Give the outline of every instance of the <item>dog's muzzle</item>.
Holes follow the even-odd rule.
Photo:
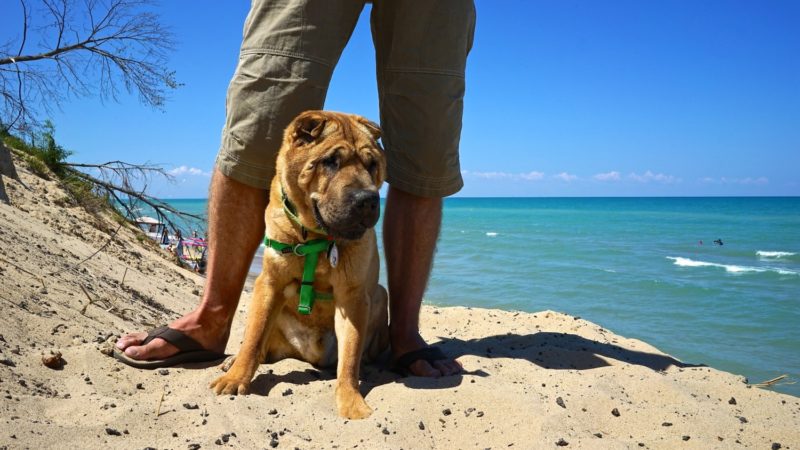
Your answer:
[[[331,205],[319,205],[316,209],[317,220],[323,226],[335,237],[354,240],[359,238],[369,229],[375,226],[380,215],[380,201],[378,192],[370,190],[354,190],[345,197],[338,207]]]

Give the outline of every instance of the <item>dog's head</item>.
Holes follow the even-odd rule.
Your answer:
[[[380,214],[379,195],[378,191],[385,177],[386,165],[382,149],[377,141],[381,133],[377,125],[360,116],[326,111],[306,111],[295,118],[285,131],[283,144],[277,160],[277,167],[280,180],[287,195],[294,204],[301,219],[313,220],[335,238],[344,239],[357,239],[376,224]]]

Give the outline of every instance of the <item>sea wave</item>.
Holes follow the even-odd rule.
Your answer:
[[[499,234],[496,232],[486,232],[486,236],[491,237],[495,237]]]
[[[740,273],[753,273],[774,272],[783,275],[800,275],[798,272],[780,268],[743,266],[728,264],[724,264],[702,261],[693,260],[689,258],[668,256],[667,259],[673,260],[675,265],[683,267],[712,267],[723,268],[726,272],[739,274]]]
[[[797,254],[793,252],[773,251],[767,251],[759,250],[755,252],[759,258],[766,259],[777,259],[795,256]]]

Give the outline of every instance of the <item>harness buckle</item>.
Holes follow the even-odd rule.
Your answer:
[[[305,256],[305,254],[300,252],[304,244],[298,243],[291,248],[291,252],[292,252],[297,256]]]

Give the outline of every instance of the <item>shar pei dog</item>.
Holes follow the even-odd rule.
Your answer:
[[[285,131],[270,189],[270,200],[265,214],[266,230],[263,270],[256,281],[247,319],[244,340],[238,354],[225,363],[228,371],[210,384],[216,394],[245,394],[260,363],[296,358],[321,367],[336,365],[337,376],[335,397],[338,414],[351,419],[366,418],[372,413],[358,389],[361,358],[372,361],[389,346],[387,292],[379,283],[379,259],[374,227],[379,217],[379,189],[385,177],[386,165],[378,140],[381,132],[377,125],[359,116],[325,111],[308,111],[295,118]]]

